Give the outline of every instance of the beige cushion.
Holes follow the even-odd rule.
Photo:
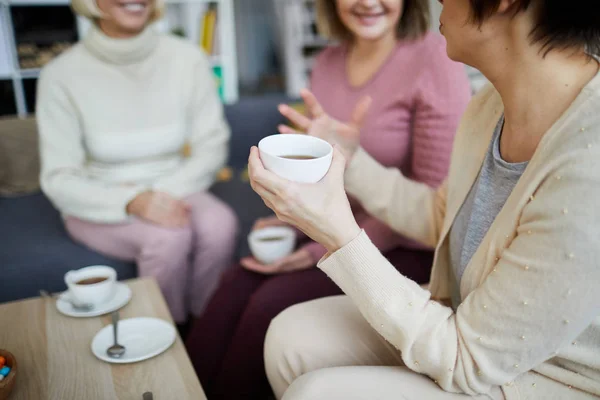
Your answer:
[[[39,180],[40,168],[37,130],[35,118],[20,119],[16,118],[4,118],[0,120],[0,195],[5,196],[13,196],[27,194],[36,192],[40,190]]]

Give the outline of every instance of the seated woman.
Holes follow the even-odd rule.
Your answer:
[[[273,320],[265,341],[266,372],[278,399],[467,399],[590,399],[600,397],[600,298],[598,294],[600,247],[600,213],[595,202],[600,194],[600,65],[594,55],[600,51],[600,17],[592,3],[514,0],[447,0],[440,18],[450,58],[477,67],[493,83],[474,98],[463,117],[456,137],[448,181],[437,190],[407,178],[397,168],[386,168],[360,148],[359,129],[346,126],[342,142],[340,132],[319,129],[331,119],[311,97],[309,105],[315,117],[309,131],[338,145],[329,173],[320,183],[300,185],[282,179],[263,169],[257,149],[251,149],[250,172],[253,187],[282,220],[294,225],[329,250],[318,265],[348,296],[330,297],[291,307]],[[374,215],[401,233],[437,249],[428,291],[395,270],[355,221],[344,190],[344,188]]]
[[[36,111],[40,135],[42,189],[64,216],[66,229],[74,239],[105,255],[137,262],[139,276],[156,277],[175,321],[182,324],[190,314],[199,315],[215,289],[221,274],[230,264],[237,233],[237,218],[225,204],[206,191],[226,160],[229,133],[208,60],[195,46],[174,37],[157,34],[149,25],[161,15],[163,6],[160,0],[127,4],[109,0],[73,0],[73,10],[93,21],[91,29],[82,41],[46,66],[40,76]],[[186,144],[191,152],[187,158],[182,151]]]
[[[388,0],[382,1],[320,0],[316,2],[321,32],[341,41],[341,46],[331,46],[318,56],[311,78],[311,86],[327,111],[341,120],[350,119],[354,103],[360,100],[361,106],[354,116],[358,120],[364,119],[364,132],[360,142],[368,153],[384,165],[400,169],[417,181],[436,187],[446,178],[451,146],[458,122],[470,98],[470,88],[463,65],[448,60],[443,39],[440,35],[426,33],[429,13],[427,0]],[[340,289],[314,265],[327,251],[319,243],[307,242],[294,253],[270,265],[262,265],[252,258],[242,259],[241,265],[227,273],[203,316],[194,325],[187,341],[188,349],[200,379],[210,399],[258,398],[270,390],[264,373],[263,354],[264,337],[271,319],[284,309],[299,302],[341,293]],[[402,237],[355,204],[353,212],[361,227],[367,231],[377,247],[388,256],[403,273],[420,282],[428,281],[433,254],[431,247],[419,245]],[[256,228],[281,223],[274,217],[256,222]],[[291,115],[291,107],[280,106],[283,115]],[[308,119],[302,119],[298,124],[305,129]],[[370,102],[369,95],[373,102],[367,117],[366,113]],[[280,131],[289,132],[290,128],[282,126]]]

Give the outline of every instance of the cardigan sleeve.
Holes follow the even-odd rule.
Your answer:
[[[355,197],[367,211],[371,215],[382,221],[395,231],[428,247],[434,248],[439,241],[445,212],[446,186],[445,182],[436,190],[426,184],[408,179],[396,168],[390,168],[382,166],[360,147],[352,160],[345,174],[345,187],[348,193]]]
[[[230,137],[230,130],[225,120],[222,104],[218,96],[213,75],[207,58],[200,53],[197,58],[192,79],[192,99],[189,105],[189,140],[190,154],[183,163],[174,173],[162,177],[153,184],[153,190],[166,192],[178,198],[206,189],[213,184],[217,173],[225,165],[228,154],[228,144]]]
[[[453,61],[447,57],[446,46],[444,40],[432,41],[425,56],[427,61],[423,63],[424,67],[418,81],[415,96],[413,119],[411,166],[411,173],[408,177],[417,181],[425,183],[433,187],[438,187],[447,176],[453,142],[461,118],[471,98],[471,91],[464,65]]]
[[[76,108],[69,97],[67,87],[54,75],[55,70],[44,69],[41,74],[38,84],[37,93],[36,116],[39,134],[39,145],[41,164],[40,182],[43,191],[61,213],[94,222],[111,223],[121,222],[127,220],[126,204],[147,188],[140,185],[122,185],[105,183],[92,178],[85,173],[84,167],[87,157],[83,142],[82,131]]]
[[[409,246],[414,249],[424,249],[431,250],[431,249],[412,242],[394,232],[389,226],[377,219],[367,214],[358,220],[359,228],[363,229],[380,252],[385,253],[401,246]],[[311,241],[301,247],[310,252],[315,264],[327,253],[326,248],[317,242]]]
[[[513,238],[496,262],[494,271],[488,275],[479,287],[468,295],[456,312],[430,299],[430,293],[397,272],[363,233],[347,245],[318,264],[357,305],[368,322],[387,340],[401,351],[403,360],[410,369],[434,378],[444,390],[472,395],[488,393],[492,386],[502,385],[515,379],[520,374],[533,369],[560,352],[575,352],[583,358],[594,351],[572,343],[597,318],[600,302],[597,290],[600,274],[597,261],[600,257],[600,216],[595,205],[600,185],[600,152],[584,154],[576,152],[550,175],[538,189],[534,199],[524,206],[516,231],[500,232],[502,238],[506,235]],[[484,267],[470,264],[465,273]],[[401,195],[397,204],[403,207]]]

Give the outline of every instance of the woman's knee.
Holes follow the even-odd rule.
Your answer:
[[[296,378],[305,372],[301,366],[297,365],[298,351],[309,346],[310,337],[307,333],[303,326],[302,309],[307,304],[299,304],[290,307],[281,312],[271,321],[266,334],[264,348],[264,354],[265,368],[268,379],[277,397],[280,398],[288,387]]]
[[[277,364],[283,356],[287,347],[290,347],[293,338],[287,335],[293,333],[294,320],[293,319],[294,309],[295,305],[283,311],[273,318],[268,327],[265,339],[265,355],[266,361],[275,361]]]
[[[334,380],[332,374],[329,374],[327,369],[323,369],[307,373],[295,379],[283,395],[282,400],[318,400],[322,399],[332,400],[336,400],[339,398],[330,397],[333,395],[332,388],[339,387],[343,387],[344,382]]]
[[[151,230],[145,236],[141,249],[140,258],[139,262],[161,265],[165,267],[175,268],[177,266],[187,264],[192,247],[192,239],[193,237],[191,228],[183,228],[173,229],[155,226],[147,229]]]
[[[204,203],[202,209],[194,209],[192,218],[194,227],[199,238],[203,243],[215,245],[222,243],[229,243],[235,240],[239,231],[239,221],[234,211],[225,203],[215,198],[213,201]]]

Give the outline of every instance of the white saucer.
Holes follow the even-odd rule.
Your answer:
[[[109,357],[106,352],[108,348],[114,344],[112,324],[105,327],[98,332],[92,341],[91,348],[94,355],[101,360],[111,363],[131,363],[141,361],[156,356],[168,349],[174,342],[176,338],[176,329],[172,324],[162,319],[142,317],[143,318],[133,318],[121,320],[118,324],[118,343],[126,348],[125,354],[119,359]]]
[[[59,312],[68,316],[75,317],[93,317],[103,315],[119,309],[127,304],[130,300],[132,296],[131,289],[124,283],[120,282],[116,282],[115,287],[115,294],[112,299],[96,307],[90,311],[84,312],[73,308],[70,302],[64,300],[70,296],[68,291],[61,293],[56,302],[56,306]]]

